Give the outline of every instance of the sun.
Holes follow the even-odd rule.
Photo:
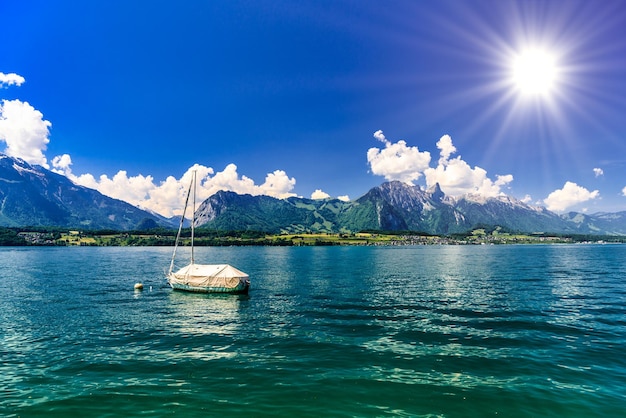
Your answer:
[[[512,83],[517,90],[523,95],[528,96],[548,96],[554,89],[556,85],[558,73],[556,60],[554,54],[544,50],[538,49],[527,49],[514,56],[512,61],[511,68]]]

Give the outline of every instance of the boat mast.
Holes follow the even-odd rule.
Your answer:
[[[192,208],[193,210],[192,214],[191,233],[191,264],[194,264],[194,242],[195,222],[196,190],[196,172],[194,169],[193,174],[193,204]]]
[[[176,238],[171,262],[168,275],[171,275],[174,267],[174,263],[176,255],[176,251],[178,246],[185,218],[185,216],[193,183],[192,181],[187,192],[186,197],[185,203],[178,230]]]

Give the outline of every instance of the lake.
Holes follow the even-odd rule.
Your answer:
[[[538,416],[595,417],[626,416],[626,245],[510,245],[502,246],[316,247],[197,247],[197,263],[229,263],[251,275],[250,295],[209,296],[171,291],[164,280],[164,269],[169,266],[171,247],[0,248],[0,416],[79,416],[83,417],[136,416],[379,417],[525,417]],[[136,282],[144,283],[143,292],[132,289]]]

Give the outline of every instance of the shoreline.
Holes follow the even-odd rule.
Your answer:
[[[289,234],[270,234],[238,232],[211,233],[206,236],[201,235],[194,238],[194,246],[398,246],[421,245],[500,245],[523,244],[560,244],[593,243],[597,244],[614,243],[626,243],[626,236],[608,236],[508,233],[501,232],[496,230],[488,233],[481,229],[470,233],[447,236],[438,236],[415,233],[370,232],[352,233],[311,233]],[[175,238],[173,235],[142,233],[112,232],[101,233],[71,231],[66,233],[50,232],[24,232],[15,233],[22,243],[14,240],[0,244],[5,246],[152,246],[173,247]],[[189,247],[190,237],[183,237],[180,245]]]

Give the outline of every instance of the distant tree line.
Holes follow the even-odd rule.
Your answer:
[[[81,230],[77,232],[80,237],[94,238],[88,243],[82,242],[79,245],[107,246],[173,246],[178,230],[158,227],[145,230],[122,231],[116,230]],[[249,230],[228,231],[200,228],[194,230],[194,243],[198,246],[230,246],[234,245],[243,246],[252,245],[281,246],[302,245],[302,237],[295,236],[291,238],[284,237],[280,235],[271,235],[266,232]],[[483,234],[490,236],[496,233],[501,236],[507,234],[525,236],[524,242],[538,242],[542,238],[555,238],[567,242],[589,242],[626,243],[626,236],[605,236],[589,234],[539,233],[526,234],[491,225],[480,225],[465,233],[440,236],[455,242],[462,242],[475,235],[475,231],[480,230]],[[0,227],[0,246],[55,245],[71,245],[70,241],[62,238],[63,234],[69,234],[69,228],[35,226],[37,227]],[[421,231],[398,231],[364,230],[361,233],[403,237],[438,237]],[[319,237],[306,245],[325,246],[323,245],[341,245],[336,239],[323,239]],[[191,228],[184,228],[181,232],[182,241],[179,245],[190,245]],[[32,240],[32,236],[45,235],[45,240]],[[346,234],[339,234],[340,239]]]
[[[28,245],[26,239],[19,235],[18,236],[18,231],[8,228],[0,227],[0,246],[24,246]]]

